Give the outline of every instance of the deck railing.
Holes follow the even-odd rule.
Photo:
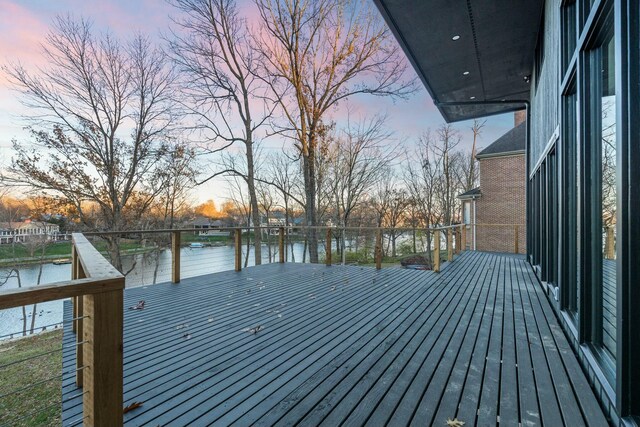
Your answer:
[[[113,267],[91,244],[82,234],[73,234],[73,259],[71,280],[39,286],[0,291],[0,310],[45,302],[71,298],[73,302],[73,326],[78,338],[75,346],[77,363],[75,372],[77,385],[82,388],[84,418],[76,422],[89,426],[122,426],[123,372],[123,290],[125,286],[124,276]],[[24,393],[37,383],[14,391]],[[26,363],[34,358],[32,356],[11,364]]]
[[[208,239],[213,233],[224,242],[220,245],[233,247],[233,261],[226,260],[228,268],[239,271],[253,262],[254,238],[257,233],[262,234],[262,263],[285,262],[310,262],[307,245],[310,231],[314,232],[319,245],[317,262],[329,265],[338,263],[347,264],[357,262],[381,268],[383,263],[391,258],[397,260],[401,256],[388,256],[384,246],[401,235],[405,237],[413,235],[413,250],[402,255],[421,254],[429,253],[427,257],[433,261],[433,269],[438,272],[441,260],[452,261],[457,254],[467,246],[465,242],[466,236],[462,231],[464,224],[429,228],[387,227],[293,226],[228,227],[205,230],[201,229],[184,229],[114,232],[99,232],[85,233],[92,238],[97,239],[116,236],[149,248],[148,244],[141,244],[151,235],[164,236],[164,246],[160,245],[157,249],[171,251],[170,280],[174,283],[179,283],[184,273],[191,273],[193,268],[204,274],[210,273],[202,263],[198,264],[182,259],[181,252],[189,248],[199,248],[211,244]],[[302,255],[298,254],[297,259],[293,249],[293,244],[304,244]],[[347,257],[360,252],[360,259],[353,261]],[[421,243],[416,249],[416,232]],[[220,258],[213,257],[212,262],[223,262]],[[156,237],[156,241],[162,241],[162,237]],[[441,256],[433,256],[436,251]],[[143,282],[135,284],[152,284]],[[204,233],[203,237],[196,233]]]
[[[192,269],[203,268],[202,261],[189,261],[180,256],[185,247],[199,248],[203,241],[208,243],[215,234],[224,248],[227,268],[241,271],[251,258],[252,242],[257,232],[261,234],[267,251],[266,262],[282,263],[295,261],[293,254],[294,243],[305,245],[311,231],[317,238],[320,249],[317,262],[329,265],[355,263],[371,265],[380,270],[385,264],[397,264],[400,258],[389,249],[393,240],[394,249],[397,236],[405,236],[405,252],[414,255],[424,254],[431,262],[430,269],[439,273],[443,260],[453,262],[458,253],[475,247],[476,230],[483,227],[513,230],[513,248],[516,253],[520,250],[519,224],[457,224],[448,226],[428,228],[345,227],[325,226],[306,227],[276,226],[219,228],[214,230],[186,229],[96,232],[73,235],[71,280],[34,287],[0,291],[0,310],[43,302],[71,298],[73,307],[72,327],[76,334],[76,385],[82,389],[84,417],[73,424],[118,426],[123,424],[123,292],[126,274],[122,274],[100,253],[99,248],[106,252],[100,239],[113,238],[128,239],[131,255],[142,256],[151,250],[170,251],[170,281],[178,285],[183,273],[190,273]]]

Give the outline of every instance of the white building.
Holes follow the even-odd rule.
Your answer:
[[[0,244],[3,244],[15,242],[24,242],[31,238],[39,237],[48,240],[57,240],[60,233],[60,229],[59,225],[42,221],[37,221],[28,220],[20,222],[4,222],[0,223]]]

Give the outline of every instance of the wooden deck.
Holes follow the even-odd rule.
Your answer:
[[[176,426],[227,425],[392,425],[445,426],[447,419],[459,418],[467,426],[606,425],[606,420],[540,286],[524,258],[466,251],[451,264],[446,264],[440,274],[391,268],[378,271],[372,268],[294,264],[273,264],[189,279],[177,285],[168,284],[125,290],[125,308],[145,299],[145,310],[125,310],[124,351],[124,403],[142,402],[142,406],[124,415],[126,425]],[[63,377],[63,425],[69,425],[82,418],[82,404],[71,374]],[[64,372],[74,369],[73,349],[64,354]],[[75,337],[67,330],[64,338],[70,345]]]

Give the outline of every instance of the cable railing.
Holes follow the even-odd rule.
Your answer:
[[[177,229],[97,232],[85,233],[97,248],[106,248],[105,240],[121,242],[118,265],[125,276],[126,287],[143,286],[169,282],[179,283],[181,279],[230,270],[240,271],[244,268],[258,264],[294,262],[374,266],[378,268],[393,266],[415,267],[438,272],[443,261],[453,261],[454,256],[467,247],[467,233],[463,232],[465,225],[455,224],[428,228],[408,227],[374,227],[370,226],[348,227],[326,225],[318,226],[250,226],[209,229]],[[255,241],[258,233],[261,237],[260,254],[257,258]]]

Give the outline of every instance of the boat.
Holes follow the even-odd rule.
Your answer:
[[[199,242],[193,242],[188,246],[191,248],[203,248],[204,246],[204,244]]]
[[[71,258],[63,258],[61,259],[57,259],[53,260],[53,264],[56,265],[60,265],[71,264],[72,262]]]

